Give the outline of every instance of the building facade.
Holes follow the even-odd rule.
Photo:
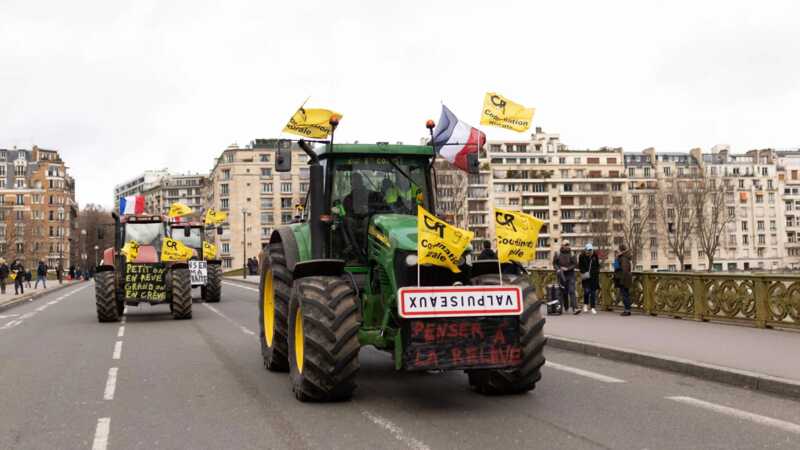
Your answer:
[[[114,187],[114,201],[115,209],[118,208],[120,199],[125,197],[144,193],[160,183],[161,179],[169,175],[168,169],[161,169],[159,170],[147,170],[140,174],[122,183],[118,184]]]
[[[77,258],[77,245],[72,245],[77,236],[74,232],[78,209],[75,200],[75,181],[67,174],[67,168],[58,151],[45,149],[34,146],[31,150],[19,149],[0,149],[0,256],[10,263],[17,259],[23,261],[26,267],[34,269],[37,261],[45,261],[52,269],[61,264],[64,268]]]
[[[292,168],[290,172],[276,173],[274,168],[278,139],[257,139],[243,149],[233,144],[223,151],[210,172],[205,207],[228,212],[228,221],[223,226],[223,235],[214,235],[225,270],[243,268],[247,258],[258,256],[261,248],[267,244],[274,228],[279,225],[291,223],[297,214],[297,206],[303,203],[309,188],[309,178],[308,157],[294,143],[292,149]]]
[[[145,200],[145,210],[149,213],[162,214],[166,215],[173,203],[180,202],[192,208],[199,218],[204,208],[207,195],[208,176],[205,174],[168,174],[161,177],[158,182],[154,182],[143,193]]]

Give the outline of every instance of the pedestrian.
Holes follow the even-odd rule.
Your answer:
[[[24,293],[25,269],[23,264],[18,260],[16,260],[11,267],[12,276],[14,280],[15,295],[25,294]]]
[[[45,263],[40,260],[37,267],[36,272],[37,276],[36,277],[36,281],[33,289],[38,289],[39,282],[41,281],[44,289],[47,289],[46,284],[47,273],[48,269]]]
[[[496,260],[498,255],[494,252],[491,247],[491,242],[488,240],[483,240],[483,250],[479,255],[477,259],[480,260]]]
[[[597,292],[599,288],[600,264],[597,254],[594,252],[592,243],[587,243],[583,251],[578,258],[578,267],[581,274],[581,280],[583,291],[583,312],[587,312],[590,308],[592,314],[596,314],[596,308]]]
[[[31,270],[28,269],[25,273],[24,276],[26,287],[30,289],[31,287],[31,282],[33,279]]]
[[[75,267],[74,265],[70,265],[68,271],[70,281],[75,279]]]
[[[4,258],[0,258],[0,295],[4,295],[6,290],[6,281],[10,273],[10,270]]]
[[[563,295],[566,311],[571,306],[575,315],[580,314],[581,310],[577,307],[575,271],[577,264],[576,258],[571,251],[569,240],[563,240],[559,251],[554,255],[553,262],[557,277],[562,288],[562,297]]]
[[[63,281],[63,267],[61,262],[58,263],[56,270],[56,274],[59,285],[61,285]]]
[[[620,244],[614,264],[614,280],[623,302],[624,310],[621,314],[623,316],[631,316],[631,311],[630,289],[632,285],[632,269],[631,265],[630,252],[628,248],[625,244]]]

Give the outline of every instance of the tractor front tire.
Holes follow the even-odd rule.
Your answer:
[[[357,296],[350,284],[341,278],[330,276],[313,276],[295,280],[289,310],[289,355],[290,375],[295,395],[298,400],[320,402],[345,400],[351,397],[356,387],[355,379],[360,366],[358,356],[360,345],[357,335],[360,325]]]
[[[269,245],[267,250],[262,253],[261,258],[259,295],[260,329],[260,343],[264,367],[270,371],[283,372],[289,371],[287,343],[289,303],[292,281],[292,275],[286,264],[285,251],[281,242],[274,242]]]
[[[209,264],[207,267],[207,278],[206,285],[201,288],[202,297],[205,302],[214,303],[220,302],[221,298],[221,282],[222,274],[221,265],[217,264]]]
[[[120,307],[122,303],[117,301],[115,282],[115,271],[106,271],[95,274],[95,291],[97,315],[99,322],[119,322],[124,306]]]
[[[182,268],[180,269],[175,269],[171,271],[171,312],[175,320],[183,319],[191,319],[192,315],[192,305],[191,286],[190,273],[188,268]]]
[[[471,370],[467,371],[470,385],[479,393],[490,395],[497,395],[520,394],[533,390],[536,384],[541,378],[541,368],[545,363],[543,351],[546,341],[543,330],[545,319],[541,311],[542,302],[537,299],[534,288],[527,276],[515,276],[503,275],[503,284],[519,286],[522,290],[524,306],[523,311],[519,319],[519,328],[520,342],[522,349],[522,362],[520,366],[511,370],[495,369]],[[498,285],[500,281],[498,274],[489,274],[476,277],[471,280],[473,285]]]

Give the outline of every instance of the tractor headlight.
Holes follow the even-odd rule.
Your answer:
[[[409,266],[413,266],[417,265],[418,259],[417,254],[410,254],[406,256],[405,261],[406,265]]]

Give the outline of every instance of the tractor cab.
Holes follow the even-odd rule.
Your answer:
[[[169,234],[171,238],[180,242],[194,251],[195,257],[202,257],[202,252],[203,243],[205,240],[205,232],[202,224],[195,222],[172,222],[169,226]]]
[[[206,233],[207,228],[203,223],[195,221],[171,221],[168,230],[169,237],[192,249],[194,255],[188,262],[192,287],[200,287],[201,297],[205,302],[219,302],[221,298],[221,283],[222,271],[221,262],[216,255],[208,254],[204,244],[208,241]]]
[[[155,215],[126,216],[120,217],[120,225],[118,228],[120,246],[129,241],[134,241],[139,245],[138,250],[138,254],[133,262],[138,263],[155,263],[160,261],[160,253],[163,240],[166,235],[166,224],[161,216]],[[105,252],[109,253],[107,260],[110,264],[113,258],[109,257],[115,253],[110,249]]]

